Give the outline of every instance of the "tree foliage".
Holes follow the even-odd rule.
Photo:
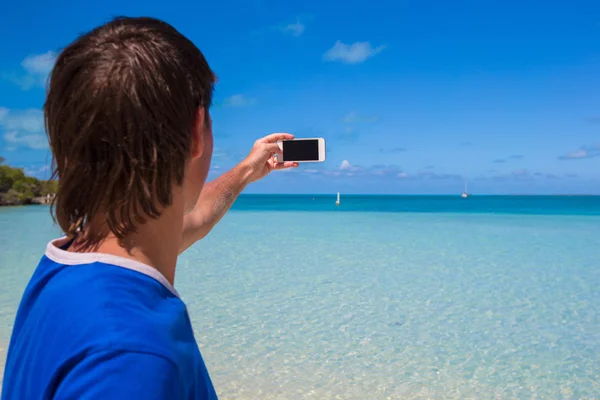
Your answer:
[[[4,163],[5,159],[0,156],[0,205],[10,205],[31,204],[36,197],[44,197],[55,194],[58,188],[58,182],[54,180],[40,180],[34,177],[27,176],[22,168],[18,168],[12,167]]]

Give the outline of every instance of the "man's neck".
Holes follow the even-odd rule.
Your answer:
[[[183,211],[171,208],[165,210],[158,219],[150,219],[144,224],[138,227],[136,233],[127,237],[121,242],[112,234],[107,236],[93,252],[113,255],[134,260],[150,266],[157,270],[173,285],[174,281],[176,264],[180,246],[183,226]],[[76,243],[70,250],[78,252]]]

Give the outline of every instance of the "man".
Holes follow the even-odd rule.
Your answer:
[[[46,126],[59,184],[53,210],[55,220],[67,236],[50,243],[25,292],[16,317],[5,369],[2,399],[216,399],[216,394],[195,341],[186,308],[173,285],[178,254],[205,236],[227,211],[244,187],[275,169],[295,167],[294,163],[276,164],[274,155],[280,151],[275,141],[293,137],[288,134],[273,134],[257,141],[247,158],[225,175],[205,186],[213,148],[212,128],[209,110],[215,77],[198,48],[168,24],[151,18],[118,18],[78,38],[60,54],[50,78],[48,95],[44,108]]]

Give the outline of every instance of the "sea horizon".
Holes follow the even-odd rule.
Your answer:
[[[600,215],[600,195],[513,195],[475,194],[463,199],[460,195],[438,194],[340,194],[341,205],[336,205],[337,193],[317,193],[313,194],[295,193],[278,194],[274,193],[242,193],[233,204],[231,211],[261,211],[334,212],[447,213],[553,215],[585,215],[589,216]],[[48,204],[36,205],[6,206],[1,208],[22,207],[48,207]]]

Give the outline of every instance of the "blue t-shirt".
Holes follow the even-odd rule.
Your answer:
[[[126,399],[137,400],[216,399],[217,397],[197,345],[186,307],[171,284],[155,269],[138,262],[110,255],[94,253],[71,253],[60,248],[69,244],[64,239],[50,243],[26,289],[19,307],[7,355],[2,391],[2,400],[57,399]]]

